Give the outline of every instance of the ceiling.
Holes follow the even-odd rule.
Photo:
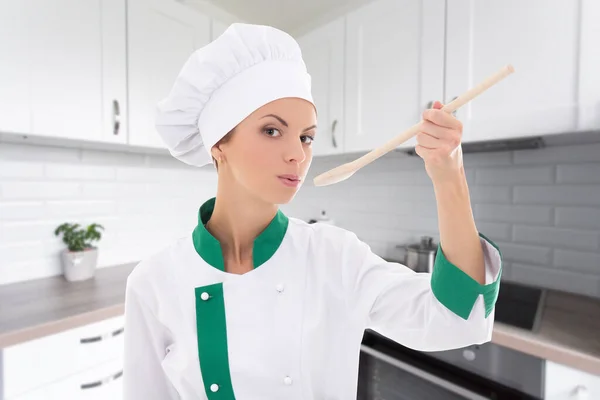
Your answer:
[[[179,0],[185,4],[203,10],[208,3],[219,8],[248,23],[265,24],[284,30],[293,35],[300,33],[322,22],[373,0],[253,0]]]

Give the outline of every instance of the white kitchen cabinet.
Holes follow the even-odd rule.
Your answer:
[[[102,126],[101,141],[126,144],[128,140],[128,118],[129,114],[127,100],[127,57],[126,0],[102,0],[102,95]]]
[[[3,368],[2,379],[6,399],[16,398],[37,388],[45,387],[53,383],[112,360],[122,360],[124,348],[123,334],[124,330],[124,316],[118,316],[55,334],[36,339],[3,349]]]
[[[127,140],[124,120],[126,116],[126,106],[125,31],[125,0],[84,1],[78,0],[57,0],[50,2],[43,0],[25,0],[20,2],[23,28],[26,32],[24,38],[10,33],[8,41],[17,40],[25,51],[19,51],[19,58],[13,59],[9,55],[4,63],[20,68],[27,77],[29,95],[30,121],[29,130],[24,124],[22,133],[30,133],[36,135],[94,141],[123,143]],[[23,77],[17,73],[19,86]]]
[[[30,104],[28,62],[29,53],[27,47],[27,29],[26,12],[28,5],[26,1],[0,1],[0,132],[31,132],[31,109]]]
[[[313,155],[330,155],[344,152],[344,132],[345,128],[344,117],[344,52],[345,18],[339,18],[322,26],[299,38],[298,40],[307,69],[311,77],[313,99],[317,108],[317,132],[313,146]]]
[[[545,388],[544,400],[591,400],[600,399],[600,376],[593,375],[567,366],[549,361],[546,361]]]
[[[225,31],[229,26],[229,24],[227,24],[217,19],[212,19],[211,22],[211,41],[215,39],[223,33],[225,32]]]
[[[209,42],[210,36],[210,21],[208,17],[173,0],[128,0],[128,68],[129,110],[129,141],[130,145],[161,148],[165,147],[155,128],[155,116],[157,103],[168,95],[182,67],[192,53]]]
[[[580,34],[579,53],[578,88],[577,96],[578,104],[578,129],[583,131],[596,130],[600,130],[600,72],[600,51],[598,51],[598,39],[600,35],[600,2],[596,0],[580,0],[581,4],[580,15]]]
[[[121,360],[112,360],[90,369],[53,383],[36,389],[15,397],[10,397],[5,400],[112,400],[118,400],[123,398],[122,391],[122,374],[123,368]]]
[[[345,108],[345,152],[367,151],[379,146],[419,121],[424,110],[431,101],[443,99],[445,2],[438,0],[378,0],[348,14],[346,27]],[[400,147],[414,146],[414,139]]]
[[[447,15],[445,93],[448,102],[505,65],[512,64],[517,72],[459,110],[457,114],[464,124],[464,141],[482,140],[567,132],[600,127],[600,56],[597,50],[597,39],[600,33],[597,22],[600,18],[600,4],[592,0],[565,1],[561,0],[535,0],[524,2],[516,0],[496,0],[483,2],[474,0],[456,0],[448,3]]]

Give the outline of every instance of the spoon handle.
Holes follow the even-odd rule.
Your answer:
[[[514,72],[513,65],[506,65],[494,74],[488,77],[480,83],[459,96],[451,102],[445,105],[441,110],[451,113],[455,111],[459,108],[473,99]],[[354,166],[358,169],[365,166],[391,151],[414,136],[419,132],[421,121],[393,138],[379,147],[373,150],[352,162]]]

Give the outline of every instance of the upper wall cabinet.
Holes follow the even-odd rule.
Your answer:
[[[57,0],[50,2],[42,0],[25,0],[15,2],[5,1],[0,4],[0,49],[2,56],[0,73],[0,131],[96,141],[125,143],[127,138],[126,125],[126,95],[125,12],[125,0],[105,0],[93,2],[74,0]]]
[[[517,72],[459,110],[456,115],[464,124],[464,141],[482,140],[567,132],[600,128],[600,54],[597,41],[600,36],[600,2],[592,0],[562,1],[533,0],[525,2],[516,0],[477,1],[473,0],[455,0],[448,2],[446,38],[447,42],[445,84],[446,103],[507,64],[512,64]]]
[[[26,17],[28,5],[26,1],[0,1],[0,131],[7,132],[29,133],[31,129],[31,119],[29,71],[29,61],[30,53],[28,49],[28,23]]]
[[[164,148],[164,144],[156,131],[154,123],[157,103],[167,96],[184,64],[192,53],[209,42],[211,34],[209,17],[171,0],[128,0],[128,66],[130,119],[129,133],[130,145]]]
[[[317,108],[317,132],[313,146],[313,155],[329,155],[344,152],[344,112],[343,108],[344,72],[344,43],[345,19],[341,18],[329,23],[305,35],[298,40],[308,72],[311,76],[311,85],[313,99]]]
[[[367,151],[383,144],[417,122],[430,101],[443,99],[444,45],[445,12],[443,0],[378,0],[347,14],[345,68],[345,148],[346,152]],[[415,144],[412,140],[400,147],[407,147]]]
[[[585,131],[596,130],[600,130],[600,52],[598,49],[598,40],[600,37],[600,2],[595,0],[580,0],[580,12],[579,14],[580,22],[579,63],[578,90],[577,96],[578,100],[578,129]]]
[[[229,27],[229,24],[227,24],[217,19],[212,19],[211,24],[211,41],[216,39],[218,37]]]

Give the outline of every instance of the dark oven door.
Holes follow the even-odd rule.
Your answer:
[[[507,400],[526,399],[539,400],[543,398],[541,390],[532,394],[508,380],[511,386],[501,383],[501,379],[486,377],[485,367],[469,370],[453,360],[454,354],[462,354],[462,350],[452,350],[443,356],[411,350],[375,333],[370,335],[367,331],[361,349],[358,390],[358,400],[485,400]],[[496,357],[494,357],[492,374],[497,372]],[[544,373],[541,366],[540,374]],[[527,380],[531,383],[530,375]]]

